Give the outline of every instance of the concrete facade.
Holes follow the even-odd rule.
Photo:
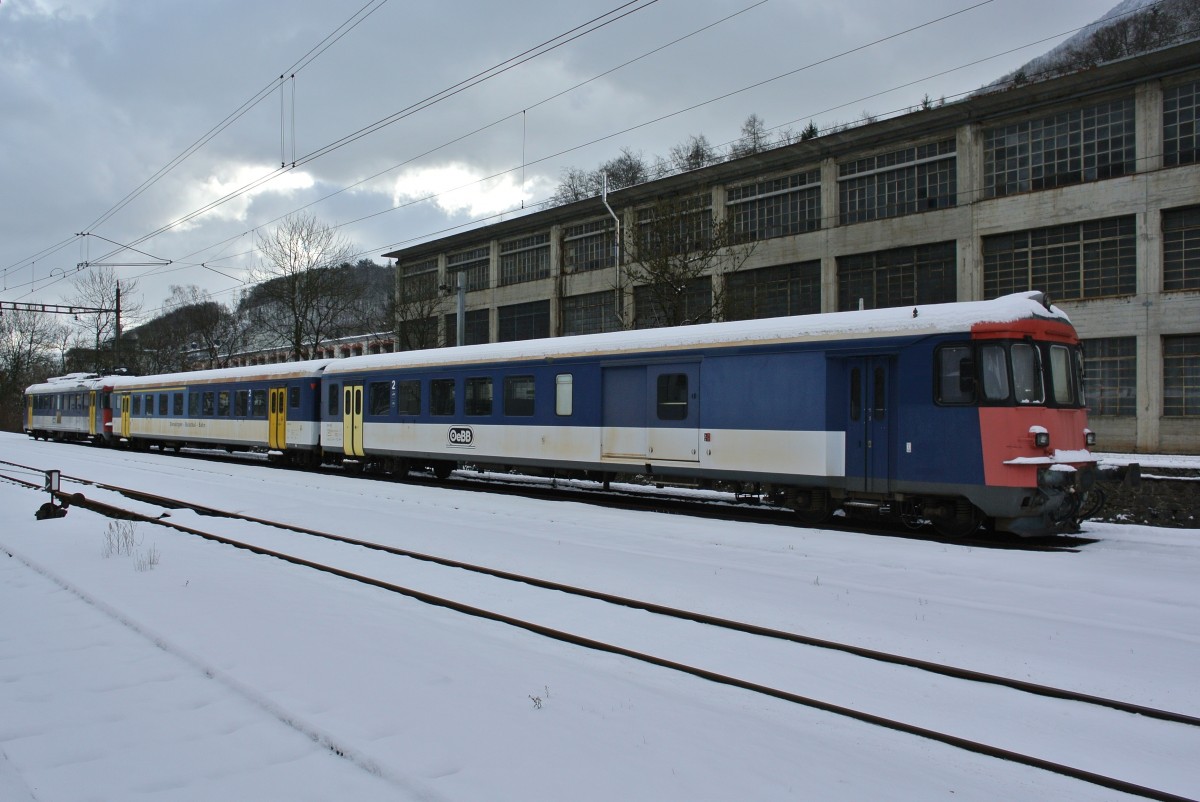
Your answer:
[[[629,188],[608,195],[626,237],[637,229],[636,211],[658,198],[709,193],[713,220],[750,208],[730,200],[730,191],[759,186],[762,219],[776,220],[786,206],[794,229],[797,207],[820,208],[799,231],[779,234],[764,223],[751,223],[755,248],[740,274],[774,266],[819,263],[819,312],[855,308],[855,288],[875,287],[864,306],[975,300],[1019,289],[1044,289],[1071,317],[1085,343],[1090,383],[1097,387],[1091,417],[1101,450],[1200,454],[1200,168],[1195,147],[1200,75],[1200,43],[1191,43],[1078,73],[927,109]],[[464,293],[468,320],[481,321],[486,309],[488,341],[589,331],[563,311],[580,296],[606,300],[604,330],[633,325],[634,295],[605,251],[584,269],[569,245],[586,225],[611,244],[610,216],[599,197],[384,254],[397,260],[397,292],[415,264],[437,268],[439,285],[454,288],[458,276],[448,265],[457,254],[488,247],[486,287]],[[447,296],[437,313],[441,343],[454,341],[455,298]],[[802,173],[819,176],[819,188],[792,189],[778,181]],[[915,278],[887,274],[888,264],[902,264]],[[1164,281],[1164,253],[1169,252],[1171,279]],[[729,276],[711,276],[717,290]],[[480,326],[466,340],[482,340]],[[1042,275],[1050,286],[1032,286]]]

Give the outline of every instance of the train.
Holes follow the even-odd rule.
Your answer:
[[[962,537],[983,526],[1025,537],[1071,532],[1097,507],[1095,435],[1087,426],[1081,345],[1067,316],[1042,293],[1029,291],[992,300],[737,321],[135,377],[74,374],[32,386],[26,392],[26,431],[31,437],[175,451],[185,447],[263,451],[280,463],[308,466],[338,464],[358,470],[399,474],[424,469],[443,479],[459,466],[484,466],[600,479],[637,474],[649,481],[718,485],[752,493],[815,524],[835,514],[886,516],[931,525],[945,536]]]

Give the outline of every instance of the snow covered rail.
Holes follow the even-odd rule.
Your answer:
[[[79,493],[62,495],[74,504],[105,514],[149,522],[371,586],[449,610],[505,624],[566,643],[618,655],[707,680],[786,701],[978,753],[1019,763],[1150,799],[1175,800],[1185,797],[1017,751],[948,733],[943,730],[869,712],[671,658],[562,629],[379,578],[240,539],[228,537],[84,497]],[[1103,706],[1149,718],[1195,727],[1200,726],[1197,718],[960,669],[765,628],[507,572],[280,523],[108,485],[96,485],[144,503],[176,508],[190,508],[206,515],[274,527],[337,542],[437,564],[515,582],[729,630],[831,650],[979,683],[997,684],[1026,693]]]

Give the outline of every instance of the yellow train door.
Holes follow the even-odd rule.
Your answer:
[[[284,451],[287,447],[286,433],[287,411],[287,388],[283,387],[269,388],[269,447],[274,450]]]
[[[27,430],[32,431],[34,427],[34,397],[31,395],[27,397]]]
[[[343,385],[343,445],[344,453],[348,456],[364,456],[363,443],[363,385]]]
[[[97,433],[96,423],[97,419],[97,407],[96,402],[97,398],[97,394],[95,390],[89,391],[88,402],[88,422],[89,436],[95,437]]]
[[[120,436],[125,439],[131,438],[131,395],[127,393],[119,396],[120,414]]]

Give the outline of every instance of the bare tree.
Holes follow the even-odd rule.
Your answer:
[[[622,271],[622,291],[632,286],[636,319],[633,324],[640,328],[687,325],[723,319],[725,309],[724,276],[741,269],[757,244],[737,235],[728,220],[713,221],[708,195],[679,198],[662,199],[653,206],[639,210],[637,229],[626,236],[626,248],[631,260]]]
[[[251,277],[258,285],[252,294],[251,309],[255,325],[274,339],[275,344],[284,344],[289,348],[292,360],[300,360],[313,353],[322,340],[339,336],[339,328],[344,324],[361,292],[349,261],[354,249],[349,241],[311,215],[299,214],[286,217],[273,231],[259,236],[258,246],[260,261],[251,271]]]
[[[684,142],[671,147],[669,154],[669,162],[676,172],[683,172],[703,168],[717,163],[722,159],[703,134],[689,136]]]
[[[208,293],[194,285],[183,286],[171,285],[170,295],[163,305],[163,313],[130,333],[136,338],[141,358],[140,369],[150,372],[166,372],[189,370],[199,361],[205,367],[216,366],[222,339],[226,334],[232,312],[222,305],[212,300]]]
[[[602,164],[596,170],[587,171],[576,168],[565,169],[561,175],[559,186],[547,205],[551,207],[564,205],[602,194],[606,178],[608,190],[613,191],[651,180],[655,172],[642,154],[625,147],[618,156]]]
[[[757,113],[752,113],[744,121],[741,130],[741,137],[731,146],[731,157],[738,158],[755,154],[763,151],[771,147],[764,120]]]
[[[414,350],[438,347],[438,321],[446,306],[446,298],[442,293],[438,283],[438,274],[436,270],[410,274],[401,273],[394,298],[393,310],[397,337],[397,350]]]
[[[118,326],[125,328],[129,320],[135,319],[140,314],[142,306],[137,296],[138,284],[135,279],[120,279],[112,267],[92,266],[76,276],[72,283],[74,291],[70,304],[109,311],[81,314],[78,318],[78,328],[87,334],[83,347],[94,346],[92,370],[100,370],[103,362],[108,361],[112,367],[118,367],[117,362],[125,361],[130,355],[121,353]]]
[[[45,380],[49,374],[58,372],[54,355],[58,338],[69,328],[46,313],[7,310],[0,314],[0,428],[11,431],[21,431],[23,410],[22,395],[27,386]]]

